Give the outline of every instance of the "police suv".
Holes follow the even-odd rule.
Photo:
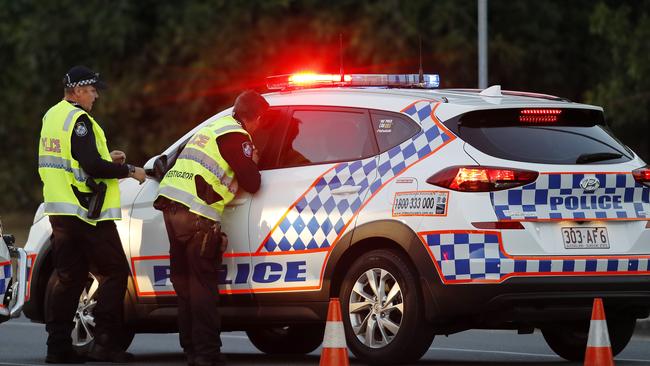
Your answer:
[[[245,330],[254,346],[267,353],[299,354],[313,351],[321,344],[329,298],[340,297],[348,348],[364,362],[386,364],[416,361],[426,352],[435,337],[474,328],[510,329],[529,334],[537,327],[555,353],[571,361],[584,358],[592,301],[603,297],[613,353],[621,352],[632,336],[636,319],[649,316],[650,303],[650,168],[607,129],[601,108],[546,95],[501,90],[497,85],[484,90],[437,89],[438,75],[339,75],[297,74],[269,78],[268,87],[279,91],[264,95],[271,107],[253,137],[261,157],[262,188],[254,196],[241,191],[225,210],[222,225],[230,240],[219,277],[224,330]],[[168,240],[161,213],[151,207],[160,181],[187,141],[200,127],[232,112],[229,108],[203,122],[145,165],[150,177],[142,186],[131,180],[121,180],[122,220],[117,224],[132,273],[125,302],[127,334],[121,341],[126,349],[137,332],[176,332],[176,300],[169,274]],[[31,278],[25,312],[31,320],[42,322],[52,271],[50,225],[41,208],[36,214],[27,245]],[[73,339],[77,347],[87,346],[93,339],[93,309],[98,279],[93,273],[79,302]]]

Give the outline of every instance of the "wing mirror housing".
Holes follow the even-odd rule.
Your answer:
[[[145,164],[144,168],[146,173],[158,181],[161,181],[164,176],[168,170],[168,159],[166,155],[159,155],[152,158]]]

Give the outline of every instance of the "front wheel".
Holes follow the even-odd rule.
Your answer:
[[[371,364],[390,364],[418,361],[428,349],[434,337],[434,332],[424,319],[423,300],[418,284],[416,272],[402,256],[393,251],[381,249],[371,251],[363,255],[354,262],[343,281],[340,298],[348,348],[360,359]]]
[[[261,351],[268,354],[306,354],[312,352],[322,343],[324,331],[324,324],[305,324],[303,325],[292,325],[249,329],[246,332],[251,342],[257,348]]]
[[[80,296],[78,306],[74,316],[74,327],[71,334],[73,348],[79,353],[84,354],[89,351],[94,343],[95,324],[95,320],[93,311],[97,303],[97,292],[99,285],[99,281],[94,275],[89,273],[87,282]],[[121,335],[115,341],[117,347],[121,350],[126,350],[130,345],[135,335],[135,331],[128,329],[124,329]],[[53,272],[48,283],[46,299],[52,298],[49,294],[57,278],[55,273]],[[44,306],[48,307],[47,302]]]

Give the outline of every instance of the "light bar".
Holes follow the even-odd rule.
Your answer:
[[[295,74],[290,74],[267,77],[267,88],[273,90],[279,90],[299,88],[329,87],[340,86],[366,86],[389,87],[424,88],[437,88],[440,84],[440,79],[438,74],[423,74],[423,82],[420,82],[420,74],[324,74],[308,73],[297,73]]]

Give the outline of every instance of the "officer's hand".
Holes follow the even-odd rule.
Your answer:
[[[255,147],[253,147],[253,154],[251,159],[253,160],[255,164],[258,164],[259,160],[259,153],[257,148]]]
[[[115,150],[109,153],[112,159],[113,163],[122,164],[124,164],[126,160],[126,156],[124,152],[117,150]]]
[[[140,167],[135,167],[135,171],[131,174],[129,176],[139,181],[140,185],[141,184],[146,180],[146,174],[144,169]]]

